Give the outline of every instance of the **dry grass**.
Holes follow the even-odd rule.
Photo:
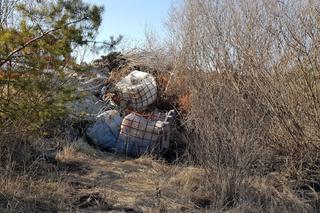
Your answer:
[[[68,188],[62,181],[60,176],[58,167],[55,166],[46,162],[43,156],[40,152],[41,149],[37,150],[32,146],[30,144],[19,141],[16,146],[10,145],[14,149],[11,149],[2,144],[0,150],[2,154],[1,164],[7,166],[1,166],[0,169],[1,173],[0,178],[0,212],[55,212],[60,208],[67,205],[65,202],[67,201],[65,194]],[[6,156],[3,155],[5,152]]]
[[[225,169],[217,168],[215,174],[211,173],[209,177],[205,170],[198,167],[178,165],[171,166],[147,156],[136,159],[128,158],[98,151],[89,146],[81,140],[65,147],[55,158],[63,165],[69,165],[72,169],[61,174],[64,184],[68,185],[69,191],[66,195],[69,203],[76,203],[82,197],[90,195],[99,195],[104,202],[116,209],[132,209],[145,212],[156,212],[160,210],[178,212],[201,212],[207,209],[216,212],[255,212],[259,211],[278,212],[308,212],[312,211],[311,203],[304,202],[288,184],[288,177],[283,173],[272,172],[265,176],[256,175],[246,176],[236,176],[234,168]],[[94,206],[88,209],[98,209],[103,210],[103,206]],[[317,199],[316,193],[311,193],[310,198]],[[238,200],[233,200],[235,192]]]
[[[201,168],[178,166],[170,166],[163,162],[148,156],[134,159],[99,151],[90,146],[85,142],[80,140],[75,142],[59,141],[59,144],[64,144],[62,149],[50,163],[40,159],[35,160],[31,162],[38,165],[33,167],[34,173],[29,170],[21,173],[13,168],[7,168],[8,174],[1,173],[0,180],[0,210],[10,212],[46,212],[69,211],[120,211],[131,210],[147,212],[156,212],[160,210],[177,212],[182,211],[190,211],[197,209],[198,201],[206,198],[206,191],[200,187],[204,172]]]
[[[93,187],[78,188],[76,192],[82,195],[89,194],[98,193],[109,203],[118,208],[123,207],[146,211],[158,211],[159,209],[175,211],[182,209],[192,209],[194,206],[189,197],[194,191],[194,187],[198,186],[200,181],[201,169],[193,168],[187,168],[175,166],[169,166],[162,162],[158,161],[146,156],[138,159],[132,159],[105,153],[94,150],[90,147],[78,149],[75,153],[75,148],[68,148],[58,154],[58,159],[61,159],[64,163],[85,162],[84,167],[87,168],[85,173],[75,174],[66,176],[67,181],[87,183]],[[88,154],[88,149],[95,153]],[[80,147],[86,147],[81,144]]]

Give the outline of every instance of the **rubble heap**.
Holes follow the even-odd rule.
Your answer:
[[[107,55],[103,56],[102,55],[100,59],[93,60],[93,64],[96,68],[103,69],[107,72],[111,72],[120,69],[129,62],[127,58],[121,53],[119,52],[112,52]]]
[[[113,75],[114,72],[119,72],[119,66],[123,66],[128,60],[120,58],[124,55],[118,53],[114,53],[106,56],[99,60],[94,61],[95,64],[100,64],[101,67],[105,67],[105,72],[109,73],[100,92],[101,98],[99,105],[103,104],[105,106],[96,115],[94,121],[86,129],[86,137],[89,142],[107,151],[123,154],[130,156],[138,156],[148,153],[154,153],[159,154],[169,149],[170,133],[174,122],[175,114],[174,110],[164,111],[156,107],[156,101],[158,97],[158,89],[156,79],[152,74],[138,70],[134,70],[133,67],[128,66],[120,73]],[[114,57],[117,61],[113,61]],[[121,79],[118,75],[122,75]]]

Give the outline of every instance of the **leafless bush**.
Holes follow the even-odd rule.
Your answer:
[[[182,9],[174,10],[169,21],[169,28],[171,35],[172,52],[175,56],[175,63],[181,65],[175,71],[189,76],[187,89],[191,92],[191,108],[188,115],[186,126],[191,136],[189,147],[198,162],[207,169],[212,187],[212,197],[216,198],[213,206],[218,209],[238,205],[248,200],[248,189],[252,184],[252,177],[262,177],[273,172],[284,178],[284,182],[301,201],[295,211],[309,211],[316,206],[308,207],[307,200],[312,198],[298,194],[303,184],[307,184],[316,193],[316,187],[310,182],[319,182],[318,164],[320,143],[319,120],[320,95],[319,91],[320,73],[319,66],[320,2],[313,0],[307,1],[289,1],[267,0],[260,1],[248,0],[237,1],[233,0],[220,1],[204,0],[186,0]],[[274,206],[285,204],[284,198],[280,201],[274,202]],[[293,209],[282,209],[288,211]]]

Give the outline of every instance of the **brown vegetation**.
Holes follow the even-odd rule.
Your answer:
[[[176,64],[181,66],[175,70],[177,77],[183,73],[188,76],[188,86],[180,90],[191,91],[191,105],[186,121],[189,139],[189,153],[207,172],[208,192],[211,198],[211,208],[218,210],[237,209],[241,211],[297,212],[306,211],[318,211],[319,175],[319,151],[320,145],[319,124],[319,76],[320,72],[318,56],[319,50],[320,14],[318,1],[253,1],[249,0],[239,1],[222,1],[198,0],[194,1],[185,1],[184,9],[176,11],[171,17],[172,41],[171,50]],[[268,181],[268,185],[277,195],[272,195],[264,189],[263,183],[258,183],[264,179]]]
[[[197,208],[188,200],[206,197],[206,193],[200,182],[204,172],[196,167],[170,166],[149,157],[142,157],[137,160],[98,151],[82,140],[71,142],[65,141],[60,141],[64,146],[60,152],[48,162],[48,157],[35,159],[26,161],[33,163],[18,170],[13,165],[17,164],[22,165],[22,161],[16,162],[17,156],[12,157],[13,161],[7,161],[7,166],[1,170],[0,185],[0,211],[19,212],[54,212],[63,211],[92,212],[96,211],[101,212],[117,211],[130,212],[156,212],[160,210],[179,211]],[[29,150],[21,149],[21,153],[31,153],[30,156],[38,156]]]
[[[15,147],[0,147],[2,152],[11,154],[2,155],[0,167],[2,174],[9,174],[0,177],[0,208],[30,210],[35,206],[38,212],[42,208],[38,201],[45,200],[48,205],[60,209],[80,209],[84,206],[98,210],[127,207],[140,211],[164,211],[257,212],[319,212],[320,206],[319,196],[320,190],[319,156],[320,142],[320,66],[319,62],[320,44],[320,3],[315,0],[295,0],[289,1],[267,0],[260,1],[250,0],[237,1],[233,0],[219,1],[211,0],[185,0],[183,7],[174,9],[168,23],[170,36],[163,47],[146,46],[143,51],[128,54],[128,60],[112,73],[107,83],[113,84],[134,69],[138,69],[150,72],[156,77],[159,89],[158,103],[165,108],[173,107],[178,111],[179,125],[173,137],[176,144],[186,144],[186,154],[177,158],[183,158],[183,165],[168,165],[163,162],[145,157],[134,160],[103,153],[78,143],[70,146],[64,146],[55,159],[54,165],[29,156],[42,156],[31,150],[24,151],[33,155],[13,155]],[[50,170],[50,174],[57,175],[52,179],[40,175],[46,169]],[[61,171],[61,167],[74,169],[79,171]],[[38,171],[37,175],[30,176],[30,171]],[[95,204],[83,203],[89,200],[95,200]],[[43,187],[41,191],[37,190],[35,185]],[[28,204],[31,199],[32,206],[20,206]],[[21,168],[13,168],[17,165],[25,165]],[[38,196],[30,196],[33,192]]]

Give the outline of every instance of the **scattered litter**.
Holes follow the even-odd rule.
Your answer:
[[[122,118],[121,118],[119,113],[115,110],[109,110],[97,116],[97,121],[92,125],[87,128],[86,133],[87,140],[92,143],[107,151],[113,151],[116,146],[117,140],[119,135],[121,123],[122,123]]]
[[[107,93],[107,91],[108,91],[106,86],[103,86],[100,91],[101,95],[103,95]]]
[[[122,122],[121,127],[120,133],[118,141],[124,144],[125,148],[124,147],[125,154],[132,156],[137,156],[148,153],[159,153],[169,148],[169,144],[170,124],[169,119],[172,118],[173,111],[166,114],[162,113],[153,114],[146,116],[133,112],[124,117]]]
[[[86,209],[92,207],[99,207],[100,211],[101,209],[110,210],[112,206],[105,202],[105,201],[102,196],[98,193],[90,193],[92,194],[87,194],[80,196],[78,200],[76,200],[73,204],[74,207],[81,209]]]
[[[169,143],[172,121],[174,117],[174,110],[167,112],[156,112],[154,109],[150,110],[149,106],[155,102],[157,98],[157,84],[155,79],[150,73],[135,70],[115,84],[106,84],[101,87],[95,87],[101,95],[101,101],[105,105],[99,109],[103,110],[108,110],[103,113],[96,116],[94,123],[88,126],[86,130],[86,137],[89,142],[99,147],[103,150],[135,157],[148,153],[154,153],[159,154],[169,149]]]
[[[121,105],[126,105],[131,107],[136,110],[143,110],[155,101],[157,97],[157,85],[155,80],[153,76],[148,73],[135,70],[116,84],[116,89],[119,94],[118,94],[121,98]]]
[[[96,117],[104,106],[104,104],[99,102],[99,98],[98,98],[92,94],[84,91],[85,92],[77,92],[80,93],[75,95],[77,95],[77,99],[66,103],[65,105],[68,110],[70,111],[69,115],[70,119],[75,120],[85,120],[92,121],[96,120]]]

